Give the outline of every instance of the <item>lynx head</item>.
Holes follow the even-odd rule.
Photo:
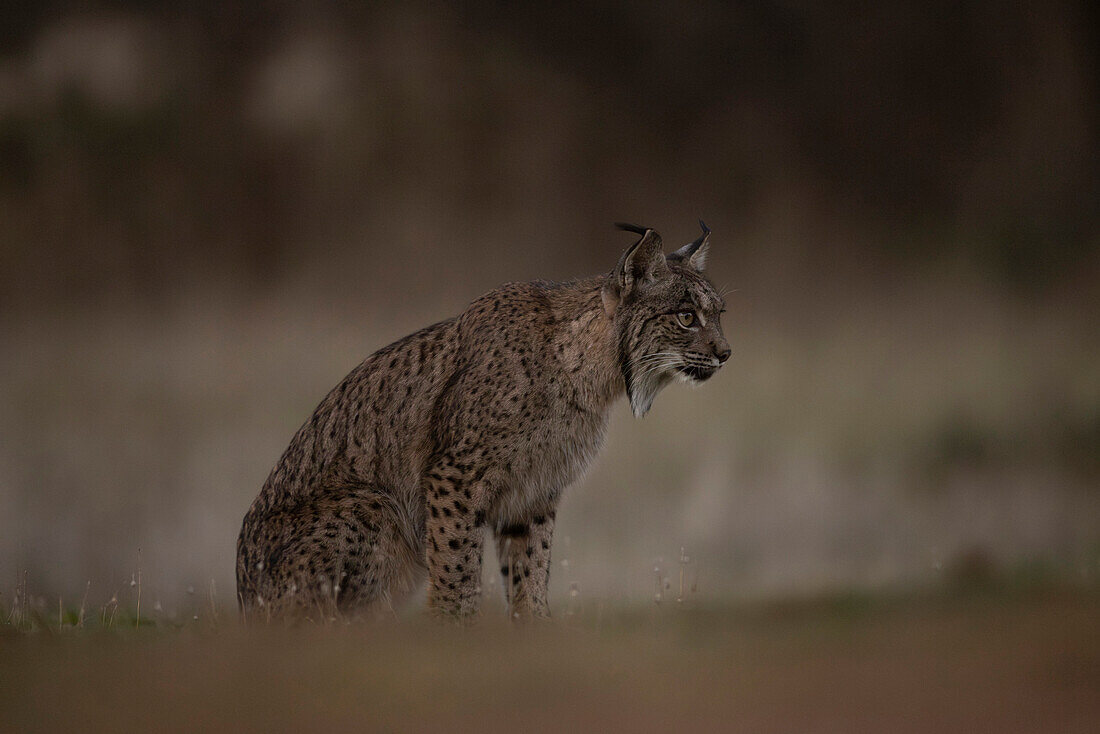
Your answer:
[[[703,273],[711,231],[700,221],[704,233],[695,241],[665,256],[658,232],[648,228],[618,223],[619,228],[641,235],[640,239],[625,251],[602,289],[603,308],[612,319],[618,343],[618,359],[633,413],[639,418],[648,411],[657,393],[675,376],[695,384],[711,377],[728,358],[731,352],[719,321],[726,304]]]

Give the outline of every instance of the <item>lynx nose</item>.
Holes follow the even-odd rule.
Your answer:
[[[727,361],[731,354],[731,350],[728,343],[724,339],[715,343],[713,348],[716,357],[721,364]]]

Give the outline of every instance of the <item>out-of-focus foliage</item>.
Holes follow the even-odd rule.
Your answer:
[[[477,2],[449,9],[414,3],[372,4],[368,7],[221,4],[78,6],[44,3],[7,11],[0,63],[0,196],[4,302],[42,304],[61,299],[79,307],[106,293],[157,303],[183,282],[217,278],[269,287],[305,267],[367,263],[380,249],[401,248],[445,266],[454,261],[530,263],[529,242],[547,268],[604,266],[605,221],[620,215],[687,229],[694,216],[708,216],[729,235],[774,234],[766,248],[738,247],[738,264],[805,262],[808,272],[839,260],[854,267],[874,257],[901,257],[905,265],[961,254],[1013,285],[1046,285],[1095,261],[1098,214],[1096,27],[1088,4],[886,3],[845,12],[813,3],[588,4],[581,10]]]
[[[573,277],[609,270],[625,243],[609,222],[632,219],[661,229],[669,243],[692,238],[700,215],[715,230],[711,272],[731,303],[725,322],[736,355],[720,376],[697,391],[670,388],[644,423],[616,415],[605,456],[565,501],[556,584],[638,599],[686,546],[703,590],[718,595],[929,580],[973,557],[1008,570],[1040,560],[1076,577],[1095,578],[1100,539],[1098,482],[1100,203],[1096,10],[1088,3],[883,3],[845,10],[813,3],[589,3],[579,10],[487,2],[458,4],[71,4],[14,3],[0,15],[0,587],[24,569],[42,593],[121,584],[141,562],[166,598],[214,578],[228,590],[238,521],[288,439],[323,394],[361,357],[508,280]]]

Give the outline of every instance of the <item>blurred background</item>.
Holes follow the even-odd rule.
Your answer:
[[[196,3],[9,3],[0,12],[0,582],[3,601],[24,577],[32,594],[102,602],[142,571],[147,597],[170,607],[213,580],[225,604],[232,604],[234,548],[241,518],[292,435],[327,391],[364,356],[510,280],[569,278],[608,271],[630,239],[610,223],[631,220],[660,229],[670,247],[695,238],[699,216],[714,230],[709,273],[730,301],[724,324],[735,354],[719,376],[697,389],[671,385],[642,422],[618,405],[604,454],[566,497],[558,525],[553,590],[558,607],[587,599],[632,603],[678,593],[681,566],[689,592],[706,601],[809,594],[841,589],[918,589],[946,583],[1041,577],[1094,585],[1100,572],[1100,156],[1097,6],[1084,2],[884,2],[838,11],[813,2],[589,3],[582,9],[532,9],[510,3]]]

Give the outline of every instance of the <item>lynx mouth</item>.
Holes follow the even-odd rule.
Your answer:
[[[702,382],[713,376],[718,370],[718,366],[704,366],[689,364],[676,366],[678,371],[693,381]]]

